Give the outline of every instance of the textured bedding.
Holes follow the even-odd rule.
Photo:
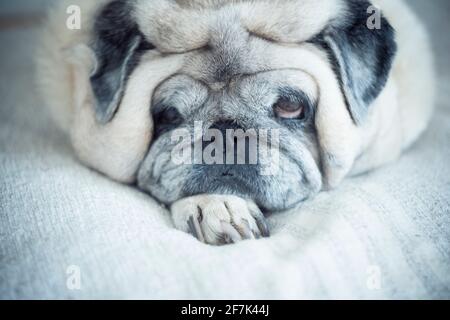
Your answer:
[[[131,187],[118,184],[78,163],[65,136],[52,125],[38,96],[33,80],[32,58],[36,36],[34,29],[17,28],[0,31],[0,227],[0,299],[90,298],[211,299],[375,298],[450,298],[450,62],[448,58],[450,39],[441,36],[449,31],[450,4],[445,1],[410,1],[427,22],[433,32],[439,81],[437,110],[429,129],[416,144],[395,163],[368,174],[346,180],[338,189],[320,194],[314,199],[289,212],[273,214],[268,219],[272,232],[272,238],[220,247],[206,246],[189,235],[174,229],[167,211],[148,196]]]

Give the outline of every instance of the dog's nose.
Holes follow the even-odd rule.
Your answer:
[[[246,133],[242,126],[233,120],[222,120],[214,123],[209,129],[215,129],[220,131],[222,137],[224,157],[226,158],[227,164],[234,157],[233,164],[256,164],[257,160],[257,148],[254,144],[258,142],[253,143],[249,140],[256,137],[246,135]],[[203,147],[204,149],[212,143],[217,143],[217,141],[210,142],[212,141],[205,142],[204,140]]]
[[[235,134],[236,130],[242,130],[242,127],[233,120],[219,120],[221,121],[217,121],[210,126],[209,130],[215,129],[220,131],[221,132],[224,149],[225,150],[227,142],[228,137],[233,137],[233,143],[235,144],[237,143],[237,139],[234,134]],[[210,143],[204,143],[204,147],[205,147]],[[229,134],[227,136],[227,129]],[[232,141],[228,141],[229,144]]]
[[[236,131],[239,130],[243,130],[242,128],[236,121],[232,120],[220,120],[211,125],[209,129],[211,130],[214,129],[218,130],[221,132],[224,150],[225,150],[227,144],[233,143],[236,148],[236,144],[238,140],[238,139],[235,135]],[[209,144],[207,142],[204,146],[204,147]]]
[[[243,129],[242,128],[236,121],[232,120],[220,120],[211,125],[210,129],[216,129],[221,131],[223,136],[225,137],[227,128],[228,129],[235,130]]]

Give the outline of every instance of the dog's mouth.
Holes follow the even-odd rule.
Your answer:
[[[320,175],[312,174],[305,164],[295,161],[286,156],[280,155],[280,161],[278,165],[278,170],[272,171],[267,169],[276,169],[277,165],[273,166],[274,162],[269,162],[269,168],[264,162],[256,164],[190,164],[173,166],[170,170],[161,169],[164,174],[156,176],[152,174],[154,167],[158,162],[152,161],[141,168],[139,179],[139,187],[164,203],[169,204],[180,199],[203,194],[232,195],[251,200],[255,202],[261,210],[269,212],[283,211],[298,205],[318,191],[320,186]]]
[[[183,189],[187,196],[205,193],[222,193],[253,197],[262,191],[261,189],[259,175],[259,165],[243,165],[195,165],[188,180],[185,184]]]
[[[283,184],[280,177],[261,175],[261,165],[197,165],[193,169],[183,188],[184,196],[192,196],[202,194],[225,194],[234,195],[252,200],[264,211],[281,211],[292,207],[305,200],[304,195],[291,193],[288,189],[284,190],[279,187]]]
[[[279,140],[275,143],[258,138],[255,144],[249,139],[243,143],[228,144],[231,140],[218,140],[218,146],[209,141],[202,141],[198,145],[190,139],[170,149],[164,144],[164,140],[159,140],[161,144],[154,144],[140,170],[139,177],[139,187],[148,192],[163,203],[170,204],[180,199],[205,194],[232,195],[247,199],[252,200],[264,211],[282,211],[294,207],[317,191],[320,184],[320,175],[313,159],[307,156],[296,158],[299,144],[281,144]]]

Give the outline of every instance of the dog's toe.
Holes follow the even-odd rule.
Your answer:
[[[202,242],[217,245],[235,243],[244,240],[270,236],[264,216],[259,209],[253,202],[245,200],[235,196],[211,195],[201,195],[180,200],[171,206],[172,217],[177,228],[193,235]]]

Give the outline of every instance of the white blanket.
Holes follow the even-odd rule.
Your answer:
[[[0,298],[88,298],[219,299],[364,298],[450,298],[450,64],[448,60],[449,38],[441,35],[448,33],[450,26],[446,15],[450,8],[448,1],[415,1],[436,35],[437,64],[440,74],[438,108],[429,130],[398,162],[370,174],[347,180],[336,190],[322,194],[293,211],[271,215],[269,219],[272,238],[221,247],[206,246],[187,234],[174,230],[167,212],[148,196],[130,187],[118,184],[84,167],[77,162],[66,138],[50,124],[33,85],[32,57],[36,33],[27,29],[0,32],[0,219]]]

